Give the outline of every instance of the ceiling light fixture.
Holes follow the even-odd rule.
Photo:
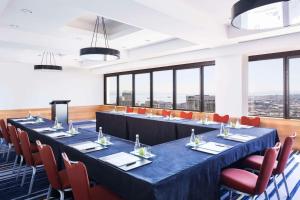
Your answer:
[[[105,47],[97,47],[97,43],[98,39],[100,22],[99,23],[100,18],[98,15],[96,21],[94,28],[92,39],[90,47],[80,49],[80,56],[85,59],[89,60],[106,61],[110,61],[120,59],[120,51],[115,49],[109,48],[108,39],[108,37],[105,24],[104,19],[105,18],[101,17],[103,33],[104,37]]]
[[[62,71],[62,66],[56,65],[55,57],[53,53],[53,52],[44,51],[42,57],[41,64],[38,65],[34,65],[34,70],[41,70],[45,71],[43,70],[58,71]]]
[[[10,24],[9,27],[15,29],[19,28],[19,26],[14,24]]]
[[[241,0],[234,4],[232,11],[232,18],[231,25],[239,29],[254,30],[269,29],[280,28],[300,24],[300,11],[299,13],[300,5],[300,0]]]
[[[32,11],[28,9],[24,8],[22,9],[21,10],[21,11],[27,14],[32,14]]]

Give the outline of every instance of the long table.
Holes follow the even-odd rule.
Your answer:
[[[88,169],[89,177],[93,179],[98,183],[103,185],[120,195],[123,199],[142,200],[178,200],[186,199],[193,200],[209,200],[218,199],[219,195],[219,178],[221,169],[230,165],[248,155],[272,146],[279,140],[275,129],[256,128],[236,130],[232,128],[231,132],[235,132],[257,136],[257,138],[245,143],[236,142],[222,139],[216,136],[220,133],[218,130],[202,133],[202,136],[205,141],[213,141],[235,146],[234,147],[217,155],[213,155],[192,150],[184,145],[189,141],[188,137],[152,146],[152,151],[156,156],[151,164],[137,168],[127,172],[112,166],[98,159],[100,157],[109,155],[119,152],[129,152],[133,150],[134,143],[128,140],[112,136],[113,145],[106,149],[89,153],[83,153],[69,146],[71,144],[86,141],[95,141],[97,138],[97,132],[93,130],[80,129],[80,134],[67,138],[54,139],[33,130],[34,128],[47,127],[52,126],[54,122],[47,120],[42,124],[24,125],[9,119],[8,123],[12,124],[28,132],[29,136],[32,141],[39,139],[43,143],[49,144],[54,148],[57,160],[61,163],[61,152],[66,152],[72,160],[78,160],[84,162]]]
[[[200,121],[180,119],[176,120],[172,120],[157,116],[153,117],[150,117],[146,115],[141,115],[133,113],[115,112],[96,112],[96,127],[98,131],[100,126],[106,132],[113,134],[114,136],[129,140],[134,141],[136,134],[139,134],[141,142],[148,145],[155,145],[164,143],[182,138],[187,137],[191,134],[191,129],[194,128],[197,134],[199,134],[211,131],[218,129],[220,125],[203,125],[198,122]]]

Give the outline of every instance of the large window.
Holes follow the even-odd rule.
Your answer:
[[[112,77],[107,77],[106,82],[106,103],[109,104],[116,104],[117,96],[117,77],[115,76],[110,76]]]
[[[105,89],[105,104],[115,104],[125,106],[137,106],[158,108],[173,109],[192,110],[199,111],[214,112],[215,106],[215,95],[214,70],[213,68],[214,64],[213,60],[208,62],[205,62],[179,65],[150,69],[131,71],[118,73],[104,74],[106,86]]]
[[[150,106],[150,73],[144,73],[140,74],[135,74],[135,106],[151,107]]]
[[[300,118],[300,58],[293,58],[289,59],[289,116],[292,118]]]
[[[124,106],[131,106],[132,104],[132,75],[130,74],[128,75],[120,75],[119,78],[119,105]]]
[[[248,82],[249,88],[249,97],[248,101],[249,109],[249,115],[254,115],[270,117],[289,118],[300,118],[300,81],[299,77],[300,71],[300,51],[292,51],[290,52],[285,52],[253,56],[249,57],[249,72],[248,74],[249,78]]]
[[[176,94],[177,92],[176,99],[176,107],[177,109],[196,110],[200,110],[201,101],[200,88],[200,68],[193,68],[195,69],[190,69],[176,70]]]
[[[173,107],[173,71],[171,70],[167,70],[165,71],[161,71],[153,72],[153,107],[156,108],[165,108],[172,109]]]
[[[207,66],[203,68],[204,70],[204,76],[203,74],[204,80],[204,112],[215,112],[215,92],[216,86],[215,73],[214,66]]]

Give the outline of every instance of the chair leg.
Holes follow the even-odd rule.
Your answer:
[[[15,171],[15,167],[16,167],[19,156],[20,155],[16,155],[13,167],[12,173],[16,172]]]
[[[25,166],[23,170],[23,177],[21,183],[21,187],[23,187],[25,181],[26,171],[27,167]]]
[[[8,162],[10,154],[11,147],[10,143],[7,151],[6,164]]]
[[[273,178],[273,182],[274,184],[277,197],[278,200],[280,200],[280,197],[278,187],[275,176],[274,174],[272,177]]]
[[[229,199],[231,200],[232,199],[232,195],[233,193],[231,189],[229,192]]]
[[[60,200],[64,200],[64,192],[60,190],[58,190],[60,194]]]
[[[286,177],[284,173],[284,171],[282,174],[285,186],[286,192],[288,197],[290,197],[290,193],[288,187]]]
[[[17,174],[16,178],[16,182],[17,181],[20,174],[20,172],[22,167],[23,161],[23,157],[24,156],[20,155],[20,159],[21,157],[20,162]]]
[[[48,193],[47,194],[47,199],[46,197],[47,200],[51,197],[52,187],[53,186],[49,185]]]
[[[269,199],[268,195],[266,191],[264,191],[265,199],[265,200],[269,200]]]
[[[32,167],[32,175],[29,188],[28,195],[31,194],[34,181],[36,172],[36,167]]]
[[[257,198],[257,196],[255,195],[253,196],[251,196],[251,200],[256,200]]]

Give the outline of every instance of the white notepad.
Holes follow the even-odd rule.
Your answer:
[[[39,132],[53,131],[54,131],[56,130],[50,127],[46,127],[44,128],[39,128],[33,129],[34,131]]]
[[[86,141],[88,142],[84,142],[70,145],[72,147],[80,151],[91,149],[93,149],[99,147],[100,145],[96,143],[91,141]]]
[[[247,142],[256,138],[257,137],[253,136],[242,134],[231,134],[228,136],[223,138],[226,139],[240,142]]]
[[[27,118],[20,118],[16,119],[11,119],[16,122],[21,121],[25,121],[29,119]]]
[[[232,148],[232,146],[224,144],[213,142],[209,142],[205,143],[194,148],[191,149],[195,150],[208,153],[213,154],[217,154],[227,150],[231,148]]]
[[[57,138],[68,137],[72,136],[70,134],[63,132],[53,132],[55,133],[50,133],[46,135],[52,138]]]
[[[24,122],[20,122],[20,124],[24,125],[29,124],[36,124],[38,122],[34,121],[28,121]]]
[[[139,157],[132,155],[128,153],[123,152],[119,152],[121,153],[118,153],[103,157],[99,158],[101,160],[109,163],[117,167],[119,167],[133,163],[134,163],[141,160]]]

